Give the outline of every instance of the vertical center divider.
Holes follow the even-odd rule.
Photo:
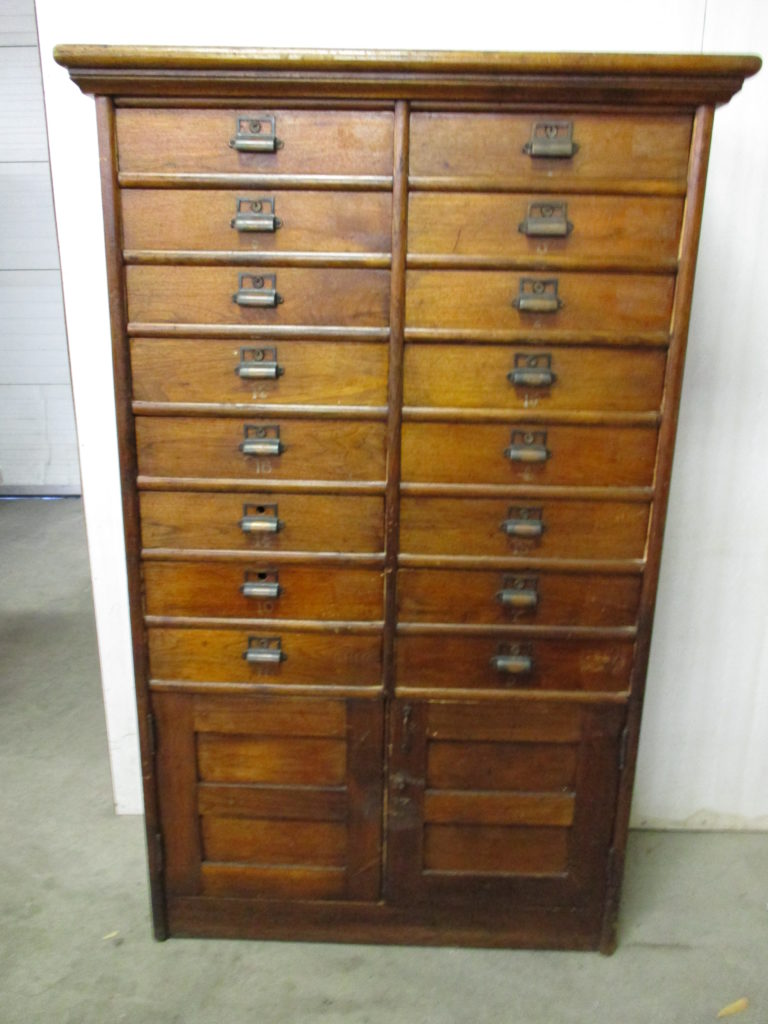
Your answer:
[[[405,321],[405,275],[407,244],[409,146],[409,103],[397,100],[394,112],[392,220],[391,251],[388,382],[388,411],[386,441],[385,545],[384,592],[384,626],[382,644],[382,659],[384,714],[384,751],[382,783],[382,838],[380,868],[382,873],[382,897],[386,898],[389,872],[388,825],[392,716],[389,712],[395,689],[395,641],[397,621],[397,573],[399,546],[399,526],[404,325]]]
[[[405,313],[405,272],[407,239],[409,120],[409,104],[403,100],[395,103],[393,160],[393,176],[389,340],[388,391],[385,512],[385,612],[382,659],[383,667],[383,689],[386,698],[394,697],[394,647],[397,612],[396,582],[399,544],[399,521],[403,371],[403,348]]]

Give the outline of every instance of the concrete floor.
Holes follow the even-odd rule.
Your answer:
[[[675,1024],[714,1020],[719,1008],[745,995],[751,1002],[738,1021],[768,1023],[768,834],[632,834],[618,950],[612,958],[582,954],[188,940],[154,943],[150,934],[142,821],[113,815],[81,502],[70,500],[0,502],[0,934],[0,1024],[104,1024],[128,1020],[134,1024],[305,1024],[309,1022],[367,1024],[525,1024],[599,1021],[620,1024]]]

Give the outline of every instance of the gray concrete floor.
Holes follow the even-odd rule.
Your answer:
[[[746,995],[751,1006],[737,1018],[747,1024],[768,1023],[768,834],[684,834],[645,832],[632,834],[617,954],[610,958],[584,954],[190,940],[152,941],[150,929],[141,819],[113,815],[81,502],[68,500],[0,502],[0,1024],[104,1024],[128,1020],[134,1024],[298,1024],[302,1022],[386,1024],[566,1024],[591,1021],[645,1024],[712,1021],[722,1006]]]

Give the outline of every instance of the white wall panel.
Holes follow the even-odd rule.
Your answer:
[[[35,46],[3,47],[0,56],[0,161],[48,161],[45,131],[45,120],[41,87],[38,52]]]
[[[748,338],[741,352],[756,354],[768,332],[755,254],[767,227],[760,196],[766,163],[738,183],[716,154],[706,211],[702,256],[703,281],[696,288],[691,363],[685,394],[678,456],[638,778],[635,820],[671,825],[763,827],[768,810],[762,751],[767,748],[764,611],[766,519],[761,520],[762,499],[749,484],[757,473],[768,475],[756,457],[764,448],[768,404],[750,371],[733,364],[735,331]],[[708,47],[768,51],[759,16],[762,0],[680,0],[674,4],[653,0],[629,7],[615,2],[554,0],[541,9],[478,0],[470,9],[392,0],[379,17],[362,18],[359,4],[332,0],[322,5],[287,0],[251,33],[239,2],[221,0],[212,8],[136,0],[126,12],[91,0],[37,0],[81,448],[85,493],[117,806],[123,810],[138,809],[138,774],[130,692],[128,623],[122,558],[112,541],[121,529],[115,451],[103,433],[107,415],[103,395],[109,387],[106,304],[93,298],[104,286],[103,244],[98,203],[93,105],[52,61],[49,52],[57,42],[233,45],[291,46],[700,52],[706,28]],[[715,145],[729,147],[721,122],[731,119],[747,139],[764,122],[748,86],[719,117]],[[754,285],[740,290],[741,312],[733,319],[734,304],[711,279],[728,249],[734,280]],[[746,231],[738,212],[746,210],[756,226]],[[741,151],[740,164],[754,160],[753,149]],[[731,34],[720,31],[720,10]]]
[[[0,270],[14,269],[58,269],[58,253],[50,181],[50,166],[46,163],[8,162],[0,163]]]
[[[0,47],[28,45],[36,46],[37,42],[34,5],[33,0],[0,0]]]

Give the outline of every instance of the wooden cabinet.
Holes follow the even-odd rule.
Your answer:
[[[97,95],[130,590],[156,935],[196,935],[612,949],[713,113],[760,64],[752,58],[300,53],[63,47],[56,54],[82,89]]]

